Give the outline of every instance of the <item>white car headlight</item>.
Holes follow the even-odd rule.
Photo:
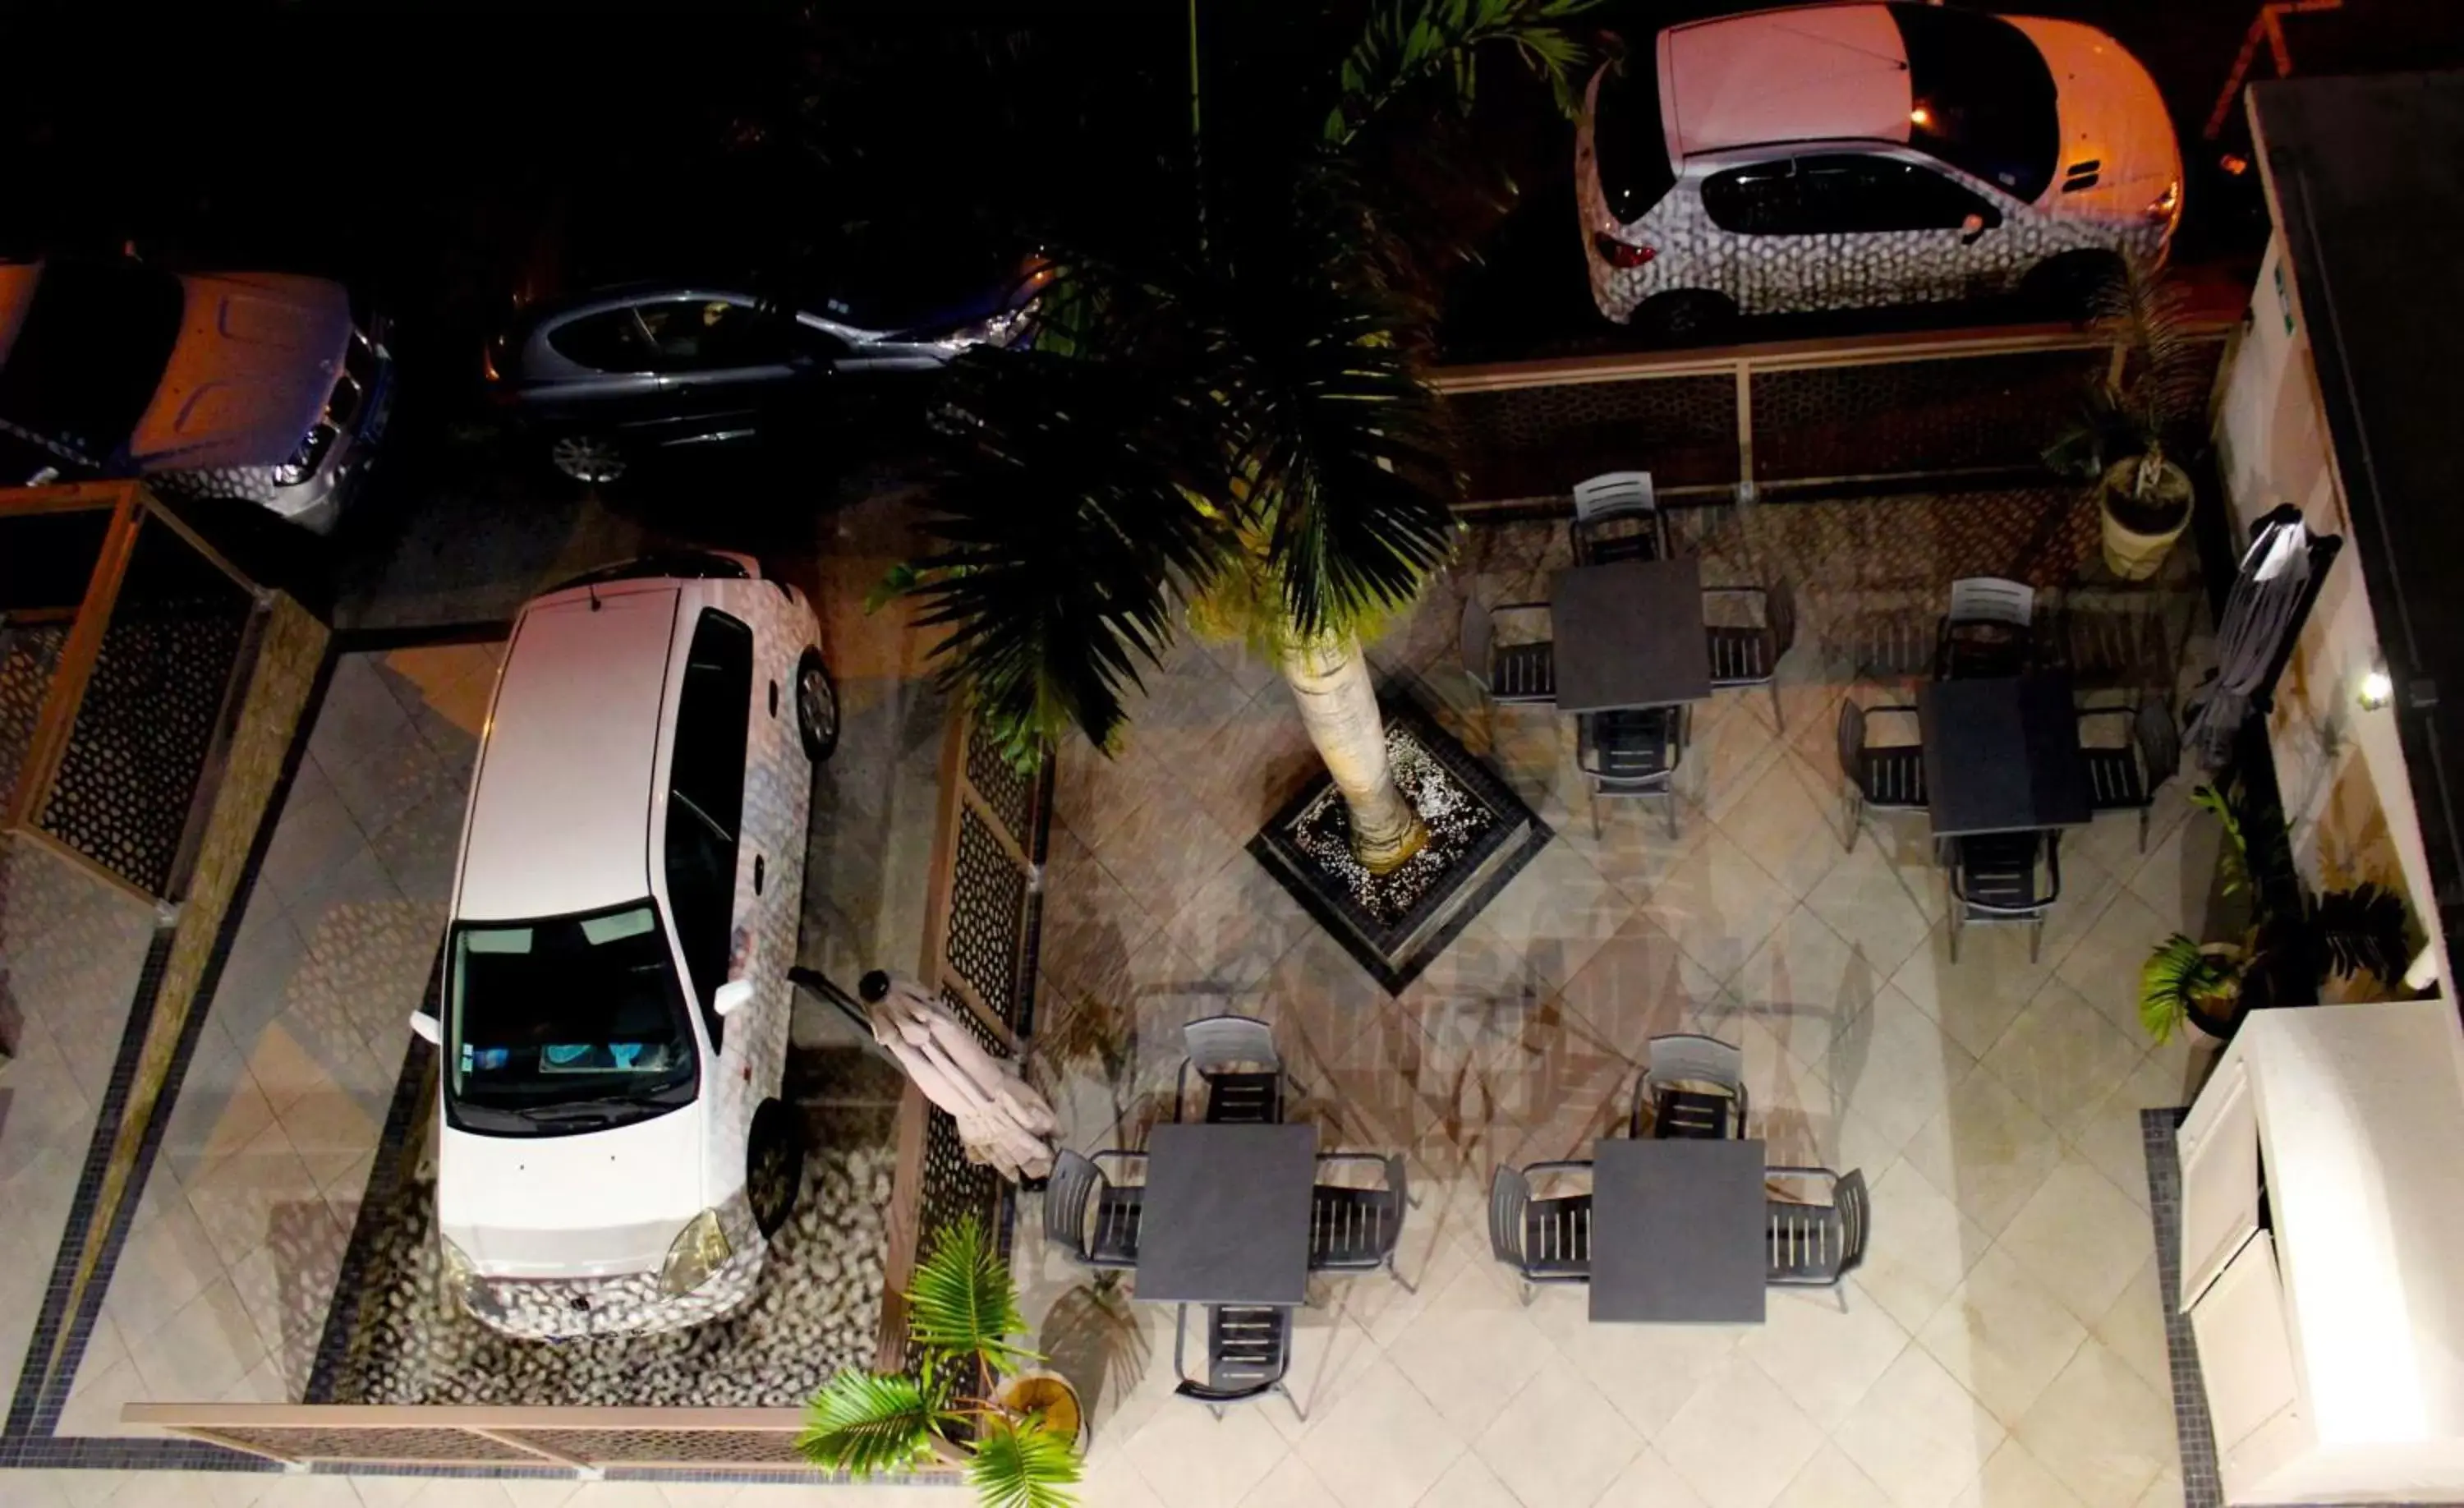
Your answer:
[[[495,1312],[497,1308],[490,1286],[480,1276],[472,1257],[452,1241],[440,1235],[439,1240],[442,1257],[442,1287],[451,1300],[467,1308]]]
[[[660,1288],[667,1297],[680,1297],[702,1286],[733,1255],[732,1247],[721,1225],[717,1210],[705,1210],[687,1224],[672,1242],[661,1271]]]

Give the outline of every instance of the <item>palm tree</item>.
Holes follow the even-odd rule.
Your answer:
[[[1279,667],[1349,813],[1353,854],[1374,873],[1394,869],[1420,848],[1426,832],[1394,780],[1361,643],[1449,558],[1456,532],[1447,505],[1459,489],[1426,376],[1438,278],[1465,247],[1480,209],[1506,202],[1493,177],[1443,160],[1474,98],[1482,57],[1506,54],[1566,98],[1579,50],[1559,26],[1593,0],[1377,0],[1363,33],[1327,58],[1320,15],[1243,11],[1244,34],[1212,59],[1202,139],[1101,202],[1079,193],[1042,229],[1051,266],[1032,349],[975,351],[955,364],[949,412],[967,444],[963,465],[938,492],[934,549],[897,580],[925,602],[924,622],[949,630],[937,652],[985,725],[1023,761],[1075,729],[1109,753],[1126,722],[1125,693],[1171,642],[1181,620],[1245,637]]]
[[[994,1252],[984,1226],[972,1215],[942,1231],[905,1295],[913,1370],[907,1373],[840,1372],[811,1399],[797,1448],[815,1464],[861,1478],[928,1463],[946,1452],[966,1459],[968,1479],[988,1508],[1066,1508],[1075,1500],[1065,1489],[1079,1478],[1073,1397],[1066,1421],[1003,1402],[1000,1380],[1038,1358],[1010,1340],[1027,1329],[1007,1267]]]

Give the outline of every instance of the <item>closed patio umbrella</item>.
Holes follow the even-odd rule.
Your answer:
[[[2185,738],[2204,770],[2220,771],[2231,759],[2233,740],[2248,717],[2254,698],[2263,693],[2287,634],[2296,631],[2307,599],[2311,573],[2311,537],[2297,510],[2278,508],[2255,535],[2230,591],[2217,636],[2218,668],[2215,677],[2196,693]]]
[[[859,983],[872,1035],[897,1060],[929,1100],[955,1119],[966,1155],[1015,1181],[1042,1179],[1051,1170],[1058,1122],[1047,1103],[1007,1063],[987,1051],[967,1025],[914,980],[875,970]]]

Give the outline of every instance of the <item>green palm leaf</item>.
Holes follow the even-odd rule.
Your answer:
[[[1010,1341],[1028,1330],[1005,1264],[997,1257],[983,1224],[973,1214],[941,1231],[907,1290],[909,1332],[913,1343],[925,1352],[971,1360],[993,1373],[1015,1370],[1018,1361],[1035,1358],[1035,1353]]]
[[[1080,1464],[1071,1441],[1045,1428],[1036,1419],[1022,1423],[997,1418],[989,1421],[967,1475],[986,1508],[1072,1508],[1076,1497],[1062,1489],[1080,1480]]]
[[[845,1471],[858,1477],[910,1467],[931,1456],[933,1436],[946,1415],[935,1407],[919,1383],[911,1377],[841,1371],[807,1403],[805,1425],[797,1439],[797,1449],[805,1458],[824,1468]]]

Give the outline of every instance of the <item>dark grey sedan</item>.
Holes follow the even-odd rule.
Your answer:
[[[931,373],[972,345],[1015,343],[1025,337],[1042,276],[1031,269],[1013,279],[944,304],[905,309],[831,299],[820,310],[789,309],[736,289],[697,284],[640,285],[602,291],[533,309],[488,347],[486,375],[491,391],[522,424],[545,436],[548,460],[564,475],[587,483],[612,483],[649,455],[741,444],[847,409],[905,374]]]

